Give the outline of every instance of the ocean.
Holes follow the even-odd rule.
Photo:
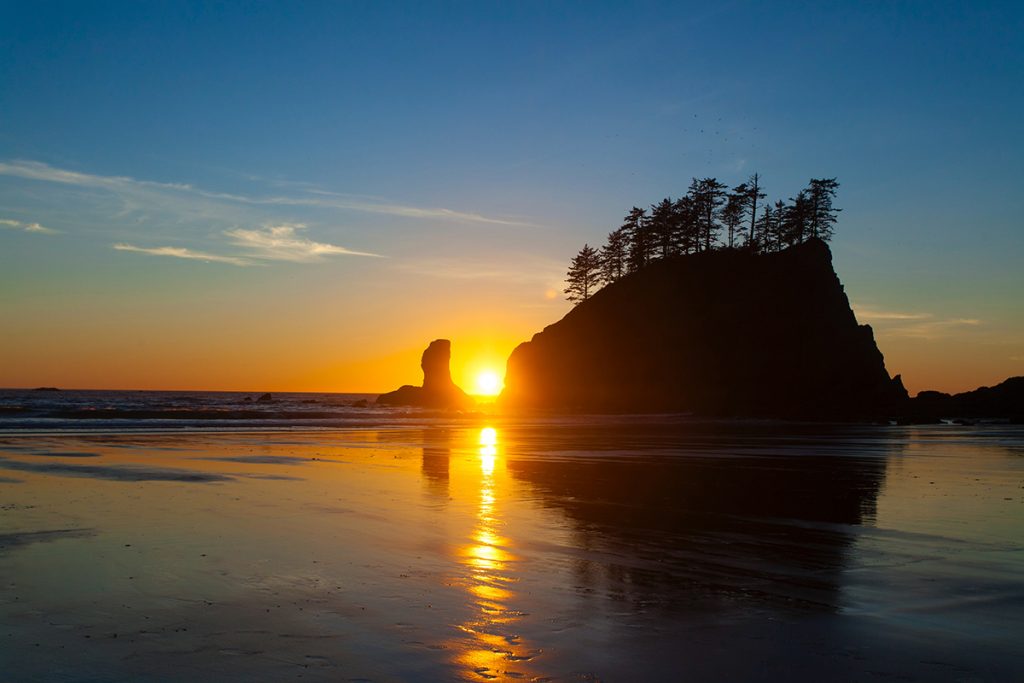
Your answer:
[[[277,392],[261,402],[262,392],[49,390],[22,390],[0,389],[0,430],[28,430],[59,431],[121,429],[127,430],[182,429],[198,430],[249,429],[336,428],[352,424],[390,423],[418,415],[423,411],[372,405],[377,394]]]
[[[258,394],[199,392],[4,392],[0,393],[0,668],[2,681],[797,681],[1024,681],[1024,426],[1006,424],[905,426],[697,420],[683,415],[506,417],[487,407],[465,416],[372,407],[372,395]]]

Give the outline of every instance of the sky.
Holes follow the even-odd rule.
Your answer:
[[[658,3],[548,2],[61,3],[1,1],[0,26],[0,387],[382,392],[420,379],[419,354],[435,337],[453,340],[453,378],[468,388],[481,369],[502,371],[509,352],[571,309],[561,292],[568,261],[584,243],[599,245],[630,209],[684,194],[692,177],[712,176],[733,186],[758,171],[770,200],[790,198],[813,177],[838,177],[840,218],[831,247],[837,272],[861,322],[871,324],[890,373],[901,374],[908,389],[966,390],[1024,373],[1024,153],[1024,6],[1017,2]]]

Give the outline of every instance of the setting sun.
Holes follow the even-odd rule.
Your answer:
[[[502,380],[496,372],[489,370],[485,370],[478,373],[475,377],[474,384],[474,393],[477,395],[490,396],[496,396],[501,392],[502,386]]]

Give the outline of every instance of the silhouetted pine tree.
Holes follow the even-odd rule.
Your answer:
[[[618,229],[609,234],[607,242],[599,251],[586,245],[573,259],[567,278],[567,293],[569,300],[576,302],[585,300],[604,283],[616,282],[629,272],[640,270],[654,259],[712,250],[719,242],[719,233],[725,228],[727,248],[736,248],[741,235],[746,235],[745,248],[757,252],[776,252],[814,237],[828,240],[832,237],[839,210],[833,204],[839,184],[835,178],[810,179],[808,186],[787,202],[760,203],[766,196],[761,187],[759,174],[755,173],[748,180],[727,192],[727,187],[713,178],[693,178],[686,195],[674,202],[668,197],[651,207],[651,213],[634,206]]]
[[[801,190],[796,197],[791,199],[791,203],[786,205],[782,217],[784,240],[787,245],[801,244],[810,234],[810,216],[811,210],[809,198],[806,190]]]
[[[627,272],[628,262],[628,254],[629,236],[624,226],[608,234],[607,242],[602,248],[600,254],[601,276],[602,281],[609,283],[617,281]]]
[[[630,273],[643,267],[649,262],[653,248],[653,240],[651,239],[646,211],[634,206],[624,220],[622,227],[628,235],[628,267]]]
[[[674,239],[677,251],[681,253],[687,254],[698,250],[700,239],[695,206],[692,195],[688,194],[675,202],[674,209],[675,216],[674,221]]]
[[[710,251],[712,247],[718,240],[718,234],[721,228],[718,220],[719,210],[724,201],[726,185],[718,182],[716,178],[707,178],[699,179],[693,178],[689,191],[695,206],[700,243],[703,242],[703,251]]]
[[[782,200],[776,200],[773,215],[773,238],[776,251],[782,251],[788,244],[788,227],[786,222],[787,204]]]
[[[597,250],[586,244],[572,260],[566,279],[567,286],[565,291],[568,300],[577,303],[587,300],[600,285],[601,262]]]
[[[747,243],[748,247],[755,250],[759,248],[755,230],[757,218],[758,200],[766,197],[765,193],[761,191],[759,173],[754,173],[745,184],[747,193],[747,199],[745,207],[749,221],[750,230],[747,239]]]
[[[842,210],[833,207],[833,201],[839,185],[836,178],[825,178],[821,179],[811,179],[806,192],[808,203],[808,219],[810,236],[829,241],[833,234],[833,226],[837,220],[837,213]]]
[[[669,198],[665,198],[656,205],[652,205],[649,220],[649,231],[654,243],[654,249],[652,255],[658,255],[662,258],[666,258],[675,253],[675,248],[673,236],[675,219],[673,201]]]
[[[745,183],[735,188],[727,195],[725,204],[721,210],[721,219],[726,231],[727,239],[727,246],[731,249],[735,247],[735,240],[740,226],[744,221],[748,199],[747,193],[748,189]]]
[[[784,203],[776,202],[775,206],[769,203],[764,206],[760,217],[757,221],[756,230],[761,249],[764,253],[781,251],[783,242],[781,231],[781,214]]]

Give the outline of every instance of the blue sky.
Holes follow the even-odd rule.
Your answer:
[[[629,208],[683,193],[692,176],[714,176],[732,185],[759,171],[771,199],[790,197],[812,177],[838,176],[842,214],[833,248],[837,270],[862,320],[872,324],[891,371],[902,372],[912,388],[963,389],[1024,372],[1022,153],[1024,149],[1024,11],[1019,3],[229,3],[80,3],[6,2],[0,9],[0,310],[19,332],[0,341],[0,353],[18,359],[19,371],[0,370],[0,385],[109,381],[156,387],[193,377],[177,366],[204,367],[211,384],[301,388],[381,390],[360,369],[402,366],[433,336],[447,336],[495,359],[568,309],[556,292],[568,259],[583,242],[599,243]],[[337,340],[282,366],[277,360],[315,330]],[[213,335],[258,347],[242,362],[210,341]],[[259,340],[268,320],[292,321],[270,339]],[[53,336],[76,339],[72,349],[51,343]]]

